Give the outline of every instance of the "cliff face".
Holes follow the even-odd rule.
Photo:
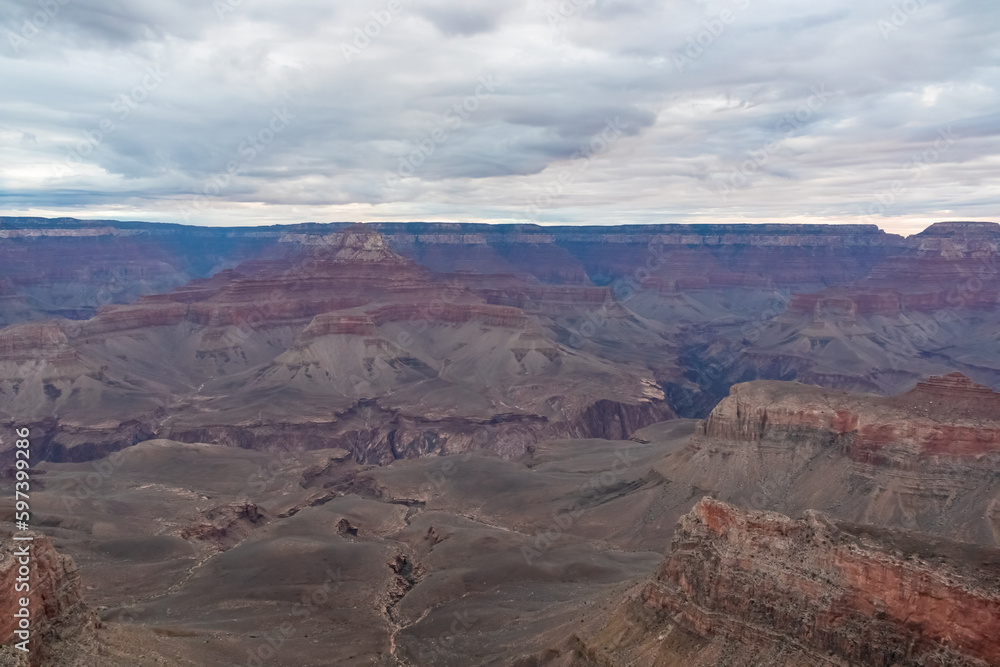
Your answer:
[[[888,258],[873,269],[870,274],[858,283],[859,289],[880,288],[892,288],[903,294],[909,306],[914,309],[936,309],[950,307],[986,307],[997,303],[996,287],[1000,284],[1000,223],[938,223],[919,234],[907,239],[910,248],[908,252]]]
[[[983,384],[1000,387],[1000,374],[997,370],[1000,352],[994,333],[1000,325],[1000,250],[1000,225],[993,223],[940,223],[906,239],[855,277],[818,287],[800,283],[781,293],[778,307],[747,301],[759,306],[757,313],[745,313],[745,321],[712,325],[686,336],[687,355],[700,388],[722,399],[731,384],[752,379],[792,379],[833,388],[888,394],[898,393],[922,377],[959,370]]]
[[[58,414],[67,428],[50,444],[53,455],[130,444],[114,434],[122,423],[137,421],[145,434],[167,420],[177,437],[206,428],[224,428],[260,443],[275,413],[299,412],[279,428],[326,422],[363,400],[386,400],[383,409],[411,418],[481,423],[509,413],[544,423],[550,432],[620,433],[618,426],[591,424],[602,400],[635,407],[629,412],[702,416],[737,382],[755,378],[796,379],[825,386],[890,394],[911,386],[916,379],[961,369],[981,383],[1000,387],[995,297],[996,231],[992,225],[940,225],[907,240],[868,226],[686,225],[559,227],[427,223],[317,224],[222,230],[151,224],[3,218],[0,226],[0,272],[0,302],[31,304],[31,316],[68,315],[60,324],[0,332],[0,417],[40,424]],[[963,440],[971,453],[984,447],[960,432],[941,432],[941,441]],[[876,444],[884,434],[872,432],[863,436]],[[409,441],[402,451],[430,446]],[[258,408],[239,412],[236,400]]]
[[[29,323],[11,326],[0,330],[0,360],[11,361],[24,361],[34,359],[56,360],[71,357],[67,343],[68,339],[61,325],[52,321],[37,323]]]
[[[166,291],[197,277],[203,277],[236,264],[262,251],[274,239],[268,239],[260,229],[246,230],[218,229],[113,221],[0,217],[0,281],[7,279],[16,293],[31,303],[36,316],[90,317],[99,306],[132,302],[142,295]]]
[[[731,394],[715,408],[686,447],[667,456],[658,468],[676,487],[674,502],[682,508],[685,489],[692,494],[710,492],[720,499],[743,506],[795,515],[814,508],[841,520],[922,531],[929,534],[991,546],[1000,546],[1000,513],[997,509],[1000,485],[995,473],[1000,466],[1000,395],[957,374],[927,379],[909,392],[893,397],[858,395],[793,382],[757,381],[733,386]]]
[[[0,550],[0,641],[4,646],[0,661],[8,660],[9,664],[22,664],[31,667],[92,667],[96,662],[96,631],[98,624],[97,615],[84,603],[79,572],[72,558],[58,553],[48,538],[39,534],[33,534],[33,540],[16,542],[7,538]],[[13,616],[21,607],[19,601],[26,594],[29,601],[30,626],[29,651],[26,655],[11,646],[22,640],[14,634],[19,620]],[[20,547],[30,545],[30,593],[15,592],[15,583],[19,576]]]
[[[699,225],[647,225],[614,228],[422,223],[372,223],[364,228],[381,233],[387,247],[368,251],[368,258],[388,248],[438,273],[469,272],[480,275],[522,275],[553,285],[590,286],[596,280],[634,279],[636,270],[654,268],[654,276],[640,275],[660,285],[717,286],[824,286],[848,283],[863,276],[874,264],[903,248],[903,240],[871,226]],[[354,232],[351,223],[219,229],[132,222],[26,218],[0,218],[0,281],[7,280],[10,303],[27,295],[39,309],[12,308],[8,316],[12,323],[35,313],[76,317],[92,315],[99,306],[132,302],[142,295],[161,293],[256,258],[283,254],[293,247],[317,249]]]
[[[0,394],[6,394],[0,415],[38,429],[43,454],[50,460],[87,460],[155,436],[257,448],[344,447],[360,461],[383,464],[398,458],[465,450],[482,443],[503,456],[522,456],[542,437],[628,435],[635,429],[672,416],[650,370],[632,360],[609,362],[594,351],[567,347],[564,326],[601,307],[617,320],[607,333],[651,341],[650,357],[662,348],[662,338],[615,303],[606,288],[581,285],[541,286],[536,279],[512,276],[506,285],[491,284],[512,298],[484,298],[490,288],[458,275],[437,275],[393,250],[382,234],[355,226],[332,234],[283,234],[279,250],[164,294],[141,297],[136,303],[104,306],[89,320],[22,324],[0,331]]]
[[[709,645],[702,651],[730,651],[748,660],[739,664],[841,664],[889,667],[895,665],[982,666],[1000,663],[1000,589],[997,578],[1000,552],[935,543],[830,522],[815,512],[798,521],[768,512],[745,512],[726,504],[705,498],[680,521],[669,555],[654,579],[640,594],[643,606],[665,620],[666,641],[679,630],[694,635]],[[957,565],[932,562],[943,550],[957,559]]]
[[[760,381],[733,386],[729,398],[723,400],[702,424],[701,433],[707,437],[751,443],[785,438],[809,432],[814,438],[838,440],[853,461],[913,469],[923,459],[934,456],[974,459],[981,456],[1000,453],[1000,394],[973,382],[958,372],[946,376],[935,376],[921,382],[908,393],[892,398],[854,396],[804,385]]]

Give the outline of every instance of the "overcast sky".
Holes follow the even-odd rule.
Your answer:
[[[309,221],[440,220],[598,224],[657,222],[872,222],[892,232],[913,233],[934,220],[1000,220],[1000,5],[994,0],[845,0],[825,4],[790,0],[409,0],[265,2],[261,0],[66,0],[0,1],[0,214],[67,215],[219,225]]]

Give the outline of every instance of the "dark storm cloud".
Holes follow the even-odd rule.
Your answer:
[[[460,210],[466,219],[514,218],[557,178],[569,178],[541,219],[564,222],[816,218],[855,222],[870,200],[946,130],[955,137],[880,221],[891,226],[894,216],[959,214],[990,217],[988,184],[998,146],[1000,8],[974,0],[882,2],[855,0],[824,9],[791,0],[523,0],[518,2],[383,0],[337,4],[315,0],[287,6],[232,0],[125,3],[67,0],[0,2],[0,139],[0,188],[9,211],[126,208],[131,218],[250,221],[243,206],[267,206],[274,218],[439,218]]]

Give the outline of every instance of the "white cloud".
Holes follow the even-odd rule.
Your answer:
[[[996,188],[992,184],[1000,130],[997,54],[1000,8],[968,0],[924,4],[886,38],[878,27],[893,5],[852,0],[831,11],[788,0],[677,2],[642,0],[525,0],[511,3],[384,0],[335,5],[314,0],[289,7],[233,0],[221,17],[210,3],[181,0],[133,4],[54,0],[61,8],[28,38],[23,27],[40,5],[0,0],[0,88],[0,136],[17,138],[0,144],[0,207],[6,214],[108,215],[167,220],[213,224],[335,219],[518,220],[528,202],[547,192],[608,122],[618,117],[627,130],[566,183],[537,216],[540,221],[575,223],[681,221],[856,221],[862,210],[949,126],[958,137],[875,221],[889,229],[901,229],[925,218],[995,218]],[[111,105],[141,84],[151,66],[168,73],[123,119]],[[295,117],[248,158],[248,140],[264,131],[277,106]],[[431,147],[409,177],[390,187],[385,179],[422,145]],[[827,89],[828,99],[802,119],[794,120],[817,86]],[[235,162],[239,169],[217,193],[210,180]],[[749,176],[722,197],[719,186],[745,167]],[[476,96],[483,76],[503,81],[494,93]],[[115,130],[92,142],[104,119],[114,120]],[[677,55],[689,58],[678,70]]]

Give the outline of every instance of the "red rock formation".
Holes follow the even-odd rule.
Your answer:
[[[1000,546],[1000,517],[995,499],[1000,493],[1000,396],[958,375],[930,379],[913,390],[893,398],[847,393],[793,382],[757,381],[736,385],[703,423],[685,448],[667,455],[660,468],[676,488],[672,502],[679,512],[684,506],[684,491],[709,493],[727,502],[794,515],[813,508],[841,520],[914,530],[971,543]]]
[[[760,441],[772,436],[782,439],[788,432],[806,430],[843,438],[853,460],[869,463],[911,465],[910,456],[973,457],[1000,451],[1000,394],[973,382],[959,372],[947,376],[929,378],[911,391],[898,397],[859,397],[807,385],[764,381],[734,385],[729,398],[723,400],[702,424],[701,431],[707,437],[750,442]]]
[[[58,553],[48,538],[36,533],[20,533],[21,537],[31,535],[34,540],[17,542],[5,536],[0,552],[0,642],[6,646],[7,655],[17,656],[20,652],[9,647],[22,639],[15,635],[19,621],[14,615],[21,607],[20,599],[25,596],[29,603],[27,608],[30,615],[28,666],[33,667],[91,667],[95,656],[97,617],[83,600],[80,574],[72,558]],[[17,592],[14,587],[20,575],[20,549],[29,544],[30,574],[30,592]]]
[[[916,410],[922,407],[933,408],[939,418],[957,417],[993,420],[1000,418],[1000,394],[985,386],[974,382],[958,371],[945,376],[933,376],[918,383],[914,389],[889,402],[909,407]]]
[[[660,640],[675,632],[672,625],[696,637],[705,656],[727,646],[733,664],[839,664],[887,667],[907,665],[980,666],[1000,664],[1000,588],[997,567],[1000,551],[967,547],[831,522],[815,512],[798,521],[771,512],[749,512],[706,498],[679,522],[668,557],[639,598],[663,622],[649,632]],[[951,563],[934,562],[945,553]]]
[[[9,277],[16,291],[36,290],[50,313],[132,301],[139,296],[168,289],[254,257],[240,268],[244,274],[272,273],[288,268],[287,256],[301,250],[327,252],[373,232],[381,233],[385,246],[349,253],[352,261],[375,258],[390,249],[440,273],[468,271],[480,274],[523,274],[551,284],[589,286],[593,274],[609,281],[653,268],[650,285],[681,285],[683,289],[735,285],[762,287],[847,284],[859,278],[878,261],[907,247],[903,238],[885,234],[873,226],[708,225],[652,225],[617,227],[541,227],[533,225],[413,224],[376,223],[360,227],[346,223],[239,229],[219,229],[123,222],[1,218],[0,238],[11,239],[0,250],[0,278]],[[183,291],[175,294],[172,300],[185,301]]]
[[[895,288],[904,294],[904,306],[916,310],[924,309],[965,307],[976,308],[993,306],[998,302],[997,288],[1000,284],[1000,223],[938,223],[908,240],[912,251],[888,258],[873,269],[867,277],[858,283],[858,288]]]
[[[45,359],[50,361],[72,359],[74,353],[68,346],[68,339],[62,327],[58,322],[46,322],[22,324],[0,329],[0,360],[17,361],[27,361]]]

